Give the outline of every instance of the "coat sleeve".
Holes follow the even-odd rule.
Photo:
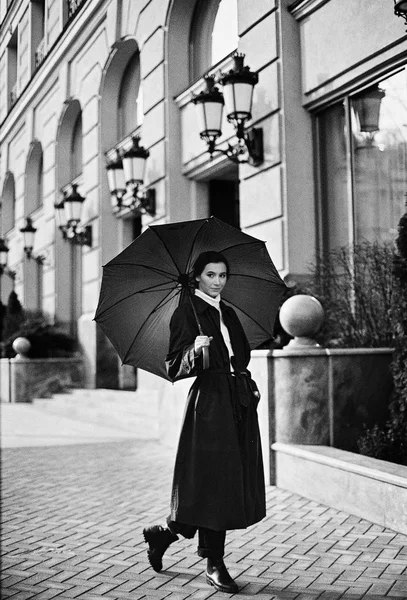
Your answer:
[[[170,337],[169,350],[166,359],[166,368],[169,377],[173,382],[184,378],[196,376],[198,372],[202,367],[202,355],[195,356],[194,345],[195,338],[199,333],[198,327],[190,309],[187,305],[182,305],[175,310],[170,322]]]

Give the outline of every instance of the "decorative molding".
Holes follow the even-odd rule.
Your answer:
[[[311,14],[320,8],[330,0],[296,0],[293,4],[288,7],[289,12],[292,14],[295,19],[299,21],[303,19]]]
[[[187,89],[177,95],[174,99],[175,102],[180,109],[189,103],[193,97],[201,92],[205,86],[204,75],[189,85]],[[215,82],[222,72],[225,72],[232,68],[233,64],[233,57],[230,55],[209,69],[205,74],[213,76],[215,78]]]
[[[142,126],[140,123],[132,133],[128,135],[120,141],[107,151],[106,150],[105,155],[108,161],[113,161],[116,157],[118,152],[122,153],[128,151],[132,146],[133,142],[133,138],[136,136],[142,137]]]
[[[379,65],[369,63],[376,55],[372,55],[351,68],[347,69],[305,93],[303,97],[303,107],[309,110],[314,110],[327,105],[338,100],[346,95],[361,92],[365,88],[384,78],[389,76],[406,67],[404,55],[399,55],[395,60],[394,55],[390,55],[383,63]],[[389,50],[394,46],[392,45]]]

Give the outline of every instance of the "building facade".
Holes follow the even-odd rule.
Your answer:
[[[393,0],[56,0],[0,0],[0,142],[1,236],[8,248],[8,272],[2,276],[1,299],[5,304],[13,285],[25,309],[44,311],[79,338],[86,361],[89,387],[124,387],[134,385],[134,369],[121,367],[115,353],[93,320],[100,287],[103,265],[124,248],[148,225],[206,217],[212,214],[265,241],[281,276],[297,281],[307,271],[319,251],[368,239],[381,241],[395,239],[397,223],[403,213],[406,190],[407,122],[407,39],[403,20],[395,16]],[[264,160],[259,164],[235,163],[219,152],[211,158],[202,139],[192,98],[204,88],[204,75],[228,71],[235,51],[245,54],[245,62],[258,76],[250,125],[263,130]],[[109,192],[107,166],[117,153],[129,150],[136,134],[148,154],[142,194],[155,193],[155,210],[145,211],[125,199],[118,203]],[[73,192],[85,199],[76,232],[58,228],[58,205]],[[22,231],[28,225],[35,229],[34,248],[27,258]],[[223,148],[234,136],[233,127],[225,119],[218,145]]]

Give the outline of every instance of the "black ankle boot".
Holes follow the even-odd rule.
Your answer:
[[[230,575],[222,559],[214,559],[208,558],[207,561],[206,582],[213,586],[219,591],[227,593],[237,593],[239,589],[236,583]]]
[[[143,531],[145,541],[149,546],[147,553],[150,564],[156,572],[160,572],[162,569],[162,558],[165,552],[171,543],[179,539],[177,535],[172,533],[170,530],[159,525],[155,525],[145,528]]]

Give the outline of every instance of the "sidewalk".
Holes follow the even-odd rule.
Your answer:
[[[163,521],[167,514],[174,453],[155,442],[122,438],[123,432],[103,431],[96,427],[64,422],[63,433],[48,429],[52,423],[31,420],[19,421],[19,435],[10,436],[10,427],[16,427],[17,414],[2,410],[2,429],[9,432],[3,442],[10,447],[2,449],[2,582],[1,597],[16,600],[53,598],[91,600],[124,599],[130,600],[153,599],[181,600],[185,599],[228,598],[225,594],[217,593],[206,584],[204,574],[205,562],[196,556],[196,541],[182,540],[172,545],[164,558],[164,571],[157,575],[149,566],[141,529],[147,524]],[[248,529],[228,533],[226,563],[242,589],[237,598],[243,600],[255,597],[264,600],[352,600],[407,599],[407,537],[368,522],[275,488],[267,489],[267,517],[260,523]]]

